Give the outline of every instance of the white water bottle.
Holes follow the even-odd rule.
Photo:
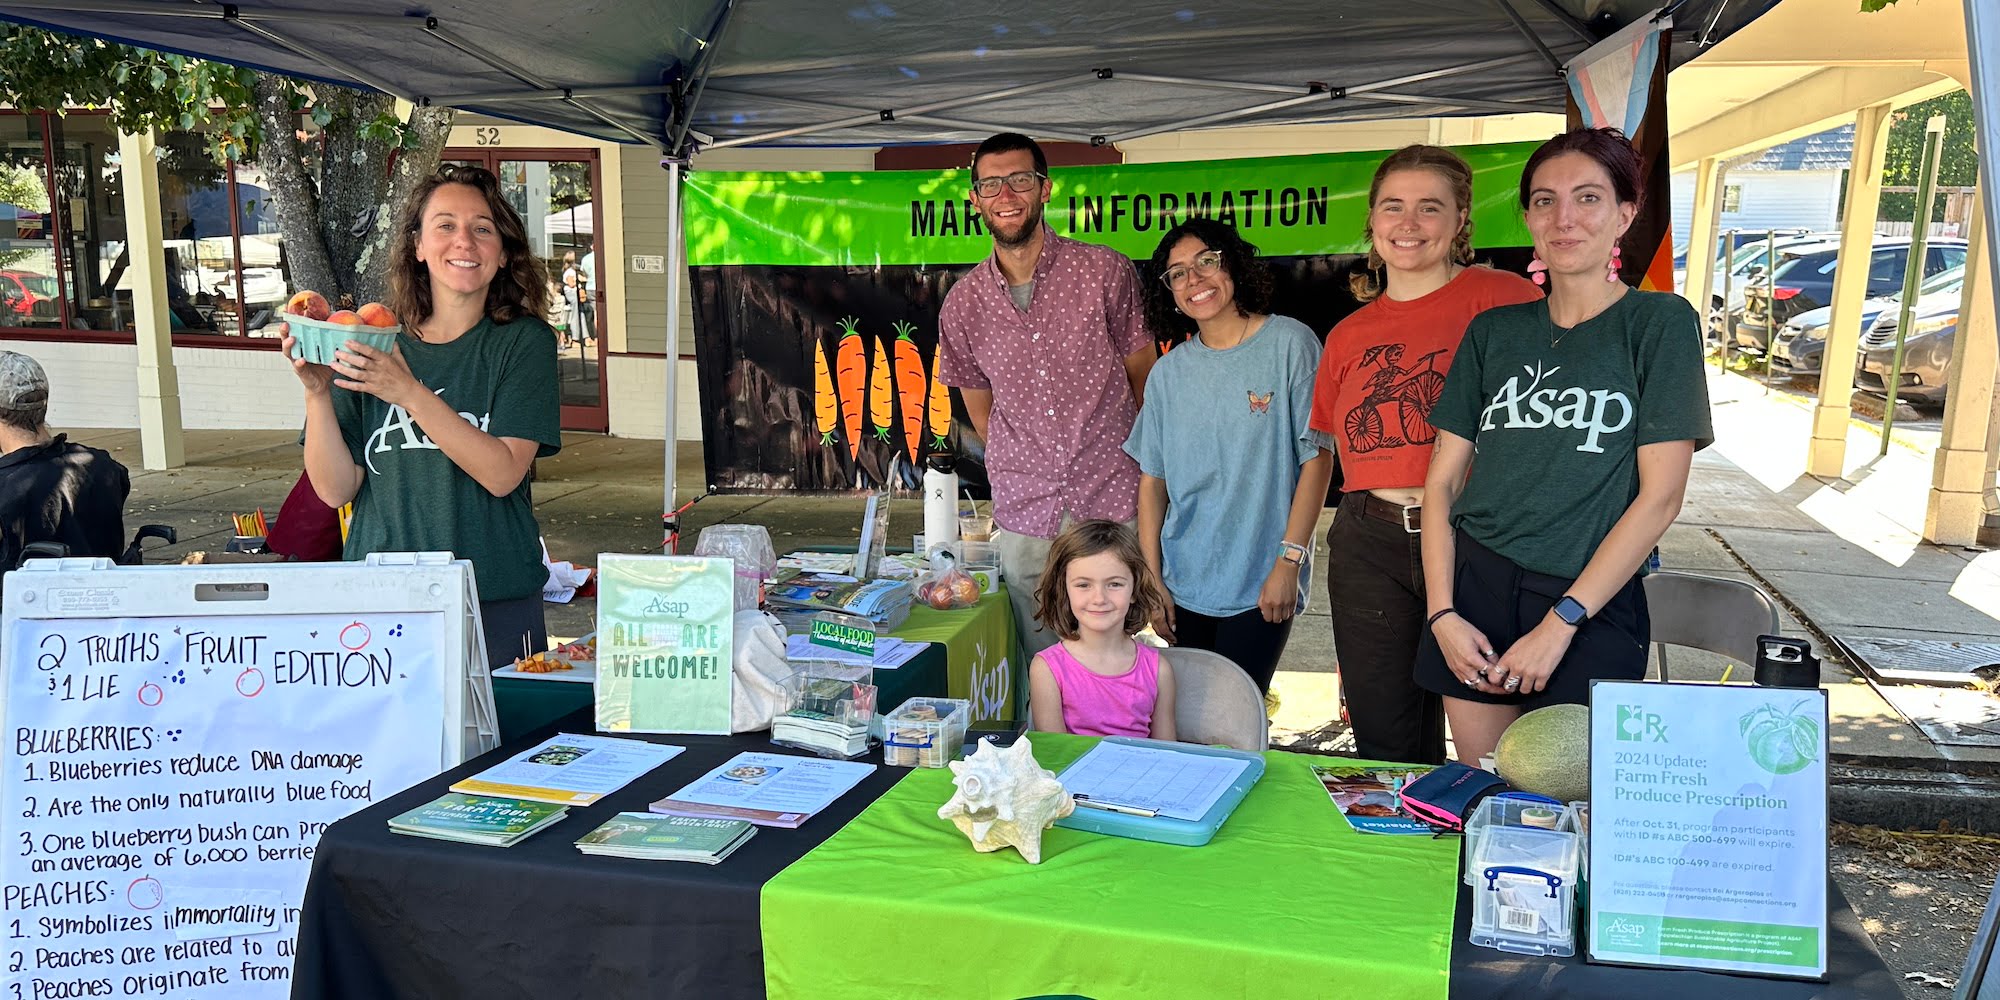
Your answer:
[[[923,481],[925,544],[927,550],[934,551],[941,545],[955,545],[958,539],[958,509],[957,498],[959,482],[953,457],[945,453],[937,453],[929,456]]]

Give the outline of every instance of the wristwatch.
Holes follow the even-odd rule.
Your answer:
[[[1310,552],[1305,546],[1282,539],[1279,544],[1280,548],[1280,557],[1283,561],[1296,566],[1301,566]]]
[[[1589,613],[1583,604],[1572,596],[1564,595],[1554,606],[1552,610],[1555,615],[1564,622],[1572,627],[1579,627],[1589,617]]]

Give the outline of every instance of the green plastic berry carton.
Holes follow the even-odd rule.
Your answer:
[[[282,317],[295,341],[294,355],[310,363],[326,365],[334,363],[336,350],[342,349],[349,340],[384,351],[393,348],[402,326],[380,327],[361,324],[337,323],[287,313]]]

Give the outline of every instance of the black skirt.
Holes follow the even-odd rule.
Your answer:
[[[1531,695],[1486,694],[1468,687],[1449,669],[1434,634],[1427,629],[1422,636],[1414,668],[1417,685],[1446,697],[1532,709],[1554,704],[1588,704],[1590,682],[1596,679],[1641,680],[1647,671],[1650,618],[1641,579],[1636,573],[1599,611],[1581,625],[1543,690]],[[1455,573],[1453,605],[1458,614],[1485,634],[1497,656],[1541,623],[1575,580],[1530,571],[1457,531],[1455,535]]]

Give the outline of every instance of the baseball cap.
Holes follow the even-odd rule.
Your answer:
[[[48,380],[42,367],[32,357],[16,352],[0,350],[0,408],[16,410],[47,404],[49,389]]]

